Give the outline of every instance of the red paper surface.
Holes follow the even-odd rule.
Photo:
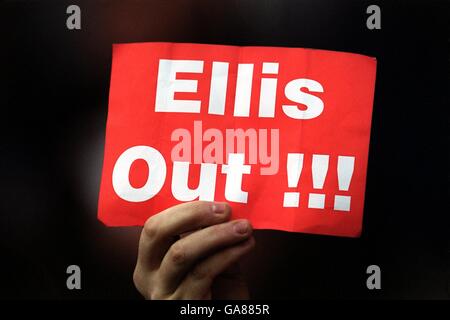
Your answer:
[[[355,237],[361,233],[376,65],[374,58],[356,54],[299,48],[253,47],[167,43],[136,43],[114,45],[104,161],[98,209],[98,218],[108,226],[142,225],[150,216],[182,201],[175,199],[172,188],[173,172],[172,150],[180,141],[171,141],[171,136],[175,129],[187,129],[192,135],[192,156],[189,167],[189,186],[193,191],[198,186],[201,163],[205,163],[201,153],[210,142],[202,140],[202,133],[211,128],[218,129],[226,137],[226,129],[251,129],[259,135],[265,128],[270,138],[270,130],[279,129],[279,144],[278,169],[268,175],[262,174],[261,169],[269,166],[260,162],[250,164],[249,146],[245,153],[245,164],[250,166],[250,173],[242,175],[241,192],[247,192],[246,203],[230,201],[225,195],[225,186],[228,175],[222,172],[224,165],[228,164],[228,152],[224,150],[223,161],[217,161],[214,201],[227,201],[232,206],[233,218],[249,218],[255,228]],[[120,196],[113,183],[113,172],[120,156],[129,149],[137,146],[150,147],[158,151],[164,158],[166,172],[164,182],[160,190],[150,198],[142,201],[129,201]],[[176,79],[194,80],[196,84],[195,92],[175,92],[174,100],[200,100],[200,112],[156,112],[157,90],[165,91],[163,81],[157,82],[162,79],[161,60],[187,60],[202,64],[202,72],[177,72]],[[285,93],[287,84],[296,79],[307,79],[319,83],[323,92],[302,87],[298,89],[320,99],[324,108],[319,115],[309,119],[296,119],[283,112],[283,105],[290,105],[304,111],[309,109],[308,103],[304,104],[290,100]],[[138,189],[160,177],[164,169],[158,164],[139,159],[131,163],[128,176],[131,187]],[[248,116],[236,113],[235,106],[238,64],[244,64],[253,68]],[[217,68],[227,66],[224,114],[211,114],[209,108],[213,62]],[[259,116],[262,78],[277,79],[274,116]],[[288,153],[297,154],[291,157],[303,159],[300,176],[288,187],[287,161]],[[338,163],[353,163],[348,185],[348,190],[339,187]],[[223,72],[216,82],[215,101],[219,101],[224,82]],[[248,95],[248,73],[243,73],[242,86],[238,95]],[[298,193],[290,203],[293,207],[283,206],[286,192]],[[350,197],[345,199],[344,210],[335,208],[336,196]],[[322,178],[324,185],[314,189],[313,180]],[[164,108],[167,101],[163,99],[158,103]],[[278,63],[278,70],[273,69],[274,63]],[[267,69],[263,71],[263,63],[267,63]],[[323,208],[313,207],[319,205],[322,200]],[[271,100],[269,92],[264,99]]]

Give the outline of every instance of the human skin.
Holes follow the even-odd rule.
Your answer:
[[[139,242],[138,258],[133,277],[134,284],[139,292],[147,299],[249,299],[248,287],[239,270],[238,261],[254,247],[255,243],[252,233],[252,227],[249,221],[244,219],[230,221],[231,209],[228,204],[215,202],[195,201],[171,207],[149,218],[144,225]]]

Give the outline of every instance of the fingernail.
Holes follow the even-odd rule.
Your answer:
[[[247,233],[249,229],[249,225],[247,221],[240,221],[235,224],[234,227],[235,232],[239,233],[240,234],[245,234]]]
[[[211,209],[212,207],[212,212],[217,213],[224,213],[226,209],[226,204],[224,203],[216,202],[212,204]]]

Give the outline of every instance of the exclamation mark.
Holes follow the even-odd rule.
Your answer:
[[[354,171],[354,167],[355,157],[347,156],[338,156],[338,164],[337,168],[338,178],[339,191],[348,191],[353,173]],[[351,197],[349,196],[335,195],[334,206],[334,210],[345,211],[350,211],[350,207]]]
[[[323,189],[324,182],[327,174],[329,161],[329,155],[313,155],[312,164],[312,171],[313,189]],[[309,195],[308,208],[323,209],[325,205],[325,194],[314,193],[310,193]]]
[[[303,159],[304,155],[297,153],[288,153],[287,162],[288,188],[296,188],[300,177],[303,165]],[[283,207],[299,207],[300,192],[285,192],[284,194]]]

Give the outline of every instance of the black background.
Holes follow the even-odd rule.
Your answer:
[[[0,82],[1,105],[0,122],[0,298],[140,298],[131,281],[140,228],[106,228],[95,218],[102,162],[109,87],[112,43],[155,41],[302,47],[353,52],[375,56],[378,61],[363,232],[360,239],[351,239],[270,231],[256,231],[257,248],[243,263],[254,298],[450,298],[450,244],[448,171],[449,155],[448,117],[449,65],[449,1],[333,1],[329,0],[261,1],[33,1],[0,1]],[[366,267],[372,264],[380,265],[382,272],[382,290],[369,291],[366,287]],[[82,291],[66,289],[66,267],[72,264],[80,265],[82,272]],[[366,29],[366,7],[371,4],[380,5],[382,15],[382,30]],[[71,3],[81,6],[81,30],[68,30],[66,9]]]

